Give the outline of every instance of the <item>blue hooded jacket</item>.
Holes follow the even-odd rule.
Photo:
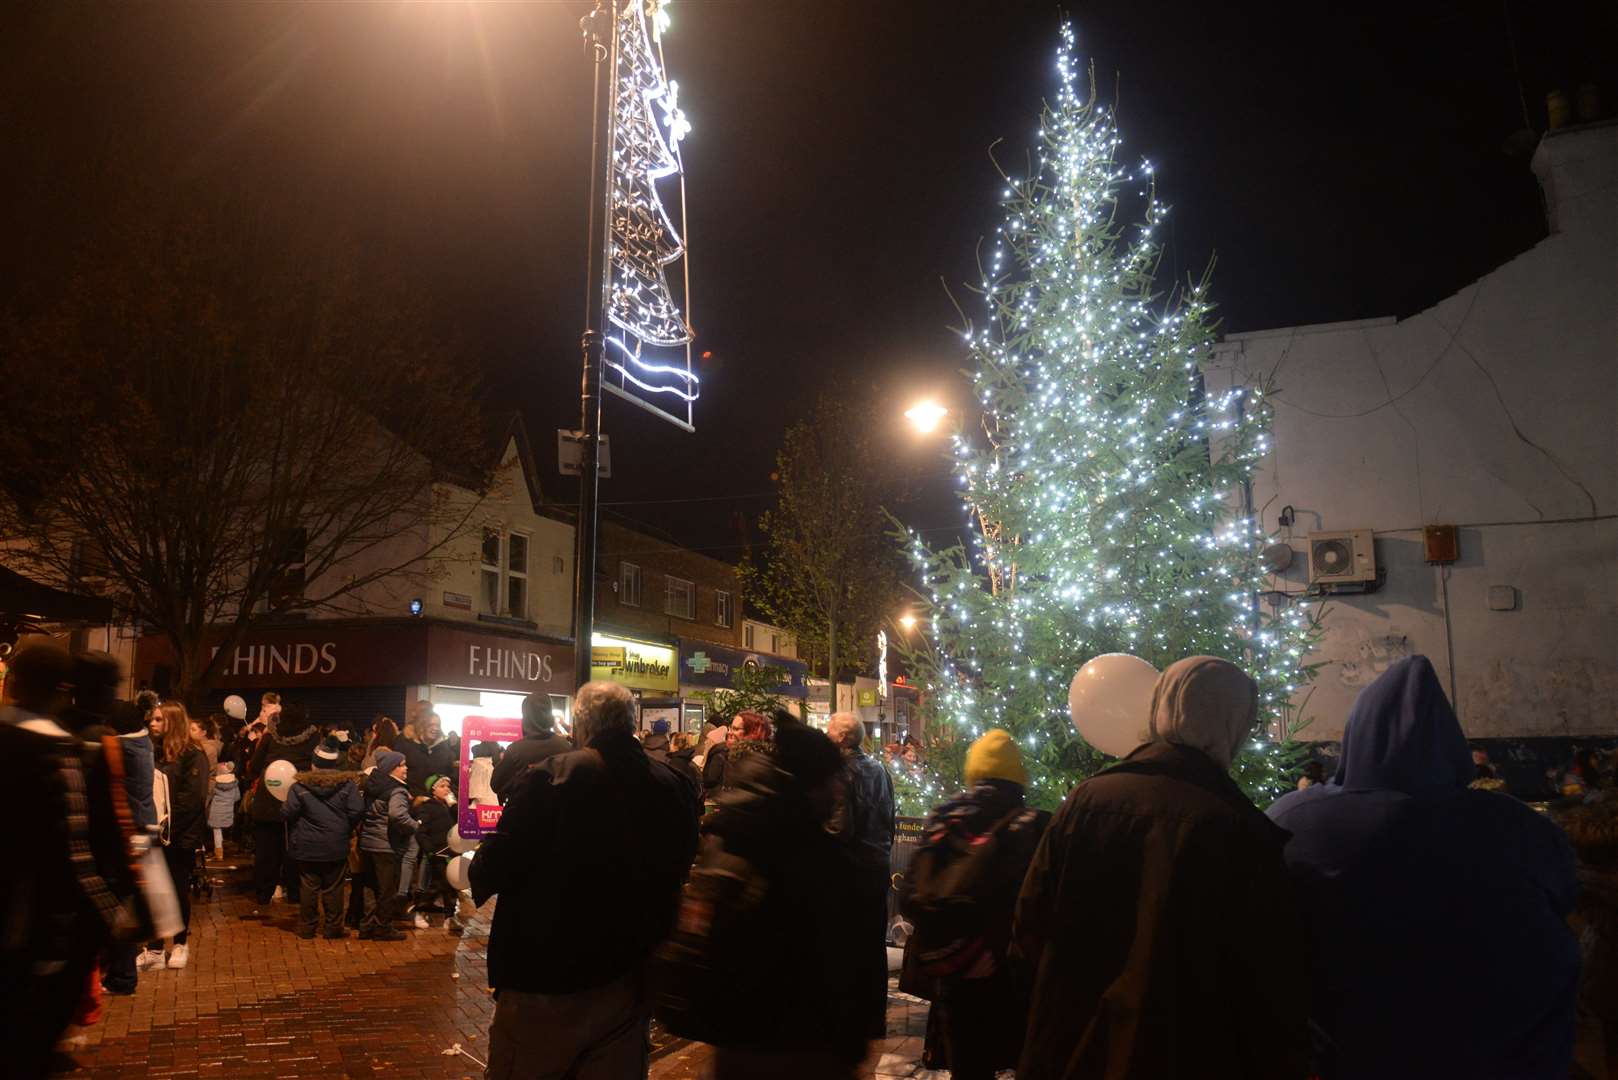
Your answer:
[[[1306,919],[1312,992],[1311,1021],[1318,1069],[1329,1080],[1448,1076],[1511,1078],[1568,1076],[1571,1060],[1579,951],[1565,921],[1576,892],[1574,855],[1560,828],[1507,795],[1466,789],[1474,771],[1464,735],[1428,659],[1417,655],[1394,665],[1358,696],[1344,729],[1342,761],[1332,781],[1277,801],[1268,814],[1293,834],[1284,852]]]

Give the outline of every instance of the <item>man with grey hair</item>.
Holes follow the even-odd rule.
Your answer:
[[[868,945],[862,955],[868,957],[863,983],[865,1012],[870,1038],[880,1038],[885,1034],[887,966],[885,945],[891,857],[895,828],[895,801],[892,780],[881,762],[864,753],[865,725],[855,715],[844,712],[831,715],[826,732],[843,755],[841,791],[827,829],[842,842],[860,871],[861,909],[851,921],[851,929]]]
[[[469,872],[474,899],[479,905],[498,894],[488,947],[488,977],[498,1000],[490,1034],[488,1079],[565,1075],[576,1080],[620,1080],[647,1075],[647,1011],[641,977],[647,956],[671,931],[682,885],[696,852],[696,808],[682,779],[669,765],[650,759],[635,737],[635,701],[629,689],[599,680],[579,688],[575,701],[576,750],[552,756],[528,769],[511,784],[498,830],[481,843]]]

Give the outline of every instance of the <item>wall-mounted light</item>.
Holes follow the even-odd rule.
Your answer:
[[[410,601],[409,606],[410,614],[414,617],[418,617],[422,614],[423,608],[423,601],[419,598],[415,598]]]

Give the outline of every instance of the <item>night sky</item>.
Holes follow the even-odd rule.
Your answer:
[[[591,68],[576,28],[586,2],[112,3],[9,5],[0,16],[0,129],[10,286],[50,291],[64,250],[98,235],[126,171],[186,193],[217,188],[291,208],[312,226],[362,237],[367,255],[420,290],[449,342],[445,361],[479,367],[490,398],[524,410],[551,498],[571,502],[576,484],[555,474],[555,428],[577,424]],[[692,436],[609,398],[615,474],[601,495],[622,520],[652,523],[727,560],[740,555],[741,527],[768,505],[770,464],[782,431],[825,386],[875,396],[895,417],[891,458],[921,495],[905,512],[924,528],[957,522],[937,446],[905,433],[896,413],[924,391],[955,397],[963,356],[943,278],[968,305],[975,244],[998,223],[989,146],[1009,168],[1021,161],[1053,79],[1058,6],[1040,1],[674,0],[666,55],[694,129],[685,144],[697,348],[713,352]],[[1456,2],[1336,5],[1342,13],[1300,16],[1297,4],[1069,3],[1084,60],[1094,62],[1104,97],[1118,96],[1127,157],[1150,156],[1172,216],[1167,271],[1184,276],[1219,255],[1213,290],[1228,330],[1415,313],[1535,242],[1544,232],[1528,160],[1503,149],[1515,131],[1545,127],[1545,91],[1596,80],[1610,103],[1618,87],[1602,47],[1618,39],[1609,4]]]

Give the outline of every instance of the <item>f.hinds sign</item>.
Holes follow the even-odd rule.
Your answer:
[[[469,644],[467,648],[468,660],[466,673],[469,677],[494,678],[549,684],[553,676],[552,656],[528,649],[519,649],[496,645]]]
[[[250,633],[243,644],[215,652],[214,686],[223,689],[404,686],[430,684],[522,693],[541,689],[562,694],[572,691],[573,655],[571,645],[515,635],[476,632],[437,622],[345,624],[335,620],[327,624],[313,623],[296,629],[277,627]],[[163,639],[151,634],[139,641],[135,666],[139,678],[154,678],[158,666],[173,664],[172,651]]]
[[[276,645],[264,644],[239,646],[229,660],[219,668],[222,678],[232,678],[278,675],[331,675],[337,672],[337,646],[335,642],[328,641],[320,643],[299,642]]]

